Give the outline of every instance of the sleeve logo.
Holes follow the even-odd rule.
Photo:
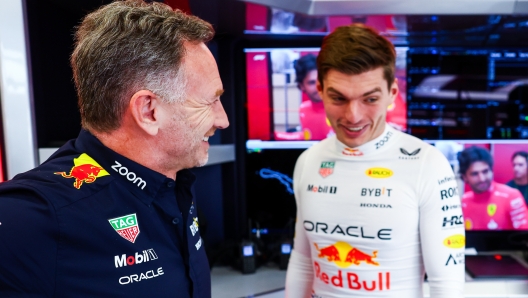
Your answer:
[[[76,189],[80,189],[83,183],[93,183],[99,177],[109,175],[109,173],[98,164],[95,160],[85,153],[83,153],[78,157],[73,160],[74,165],[71,169],[69,173],[63,172],[56,172],[53,174],[60,175],[65,178],[75,178],[73,185]]]
[[[465,236],[461,234],[458,234],[447,237],[445,240],[444,238],[444,242],[443,242],[446,247],[455,249],[458,248],[463,248],[465,245]]]
[[[136,215],[135,213],[111,219],[108,220],[111,225],[118,234],[125,239],[133,243],[134,243],[137,237],[140,232]]]

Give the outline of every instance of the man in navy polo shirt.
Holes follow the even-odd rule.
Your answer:
[[[83,129],[78,138],[67,143],[40,166],[0,185],[0,297],[211,297],[209,268],[200,233],[195,200],[190,192],[195,177],[186,169],[206,164],[208,156],[208,139],[215,131],[229,126],[225,112],[219,99],[223,88],[214,58],[204,43],[213,38],[214,32],[210,24],[159,3],[145,4],[142,0],[113,2],[86,16],[77,30],[75,47],[71,60],[79,101]]]

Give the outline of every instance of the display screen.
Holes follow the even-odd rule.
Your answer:
[[[447,139],[528,139],[528,50],[502,49],[433,48],[410,48],[407,57],[407,76],[408,132],[418,137],[431,140]]]
[[[314,141],[319,141],[334,134],[333,130],[327,118],[321,98],[316,88],[317,73],[315,60],[318,54],[319,48],[267,48],[263,49],[246,49],[248,139],[247,149],[278,148],[306,148],[312,145]],[[407,130],[406,85],[406,54],[408,49],[404,47],[397,47],[397,60],[395,73],[400,91],[392,105],[388,107],[387,116],[388,123],[398,129],[403,131]]]
[[[464,224],[466,230],[477,231],[516,230],[528,230],[528,212],[527,208],[528,196],[528,181],[524,182],[528,178],[527,174],[528,141],[503,141],[495,140],[486,142],[466,140],[460,141],[451,140],[430,142],[444,154],[452,166],[458,185],[458,189],[444,195],[449,196],[456,192],[460,195],[462,205],[446,205],[442,207],[448,209],[463,207],[463,221],[459,218],[446,218],[444,224]]]

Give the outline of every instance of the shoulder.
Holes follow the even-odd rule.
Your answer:
[[[462,200],[468,200],[473,199],[474,195],[474,192],[472,191],[468,191],[464,193],[463,192]]]
[[[300,105],[300,108],[301,110],[311,108],[312,104],[310,100],[305,100],[307,101],[303,101]]]
[[[508,186],[507,184],[495,183],[496,191],[498,191],[505,194],[505,196],[509,197],[510,199],[514,199],[520,197],[522,197],[522,195],[518,189]]]
[[[41,165],[31,170],[16,176],[10,181],[0,184],[0,197],[9,196],[33,198],[47,201],[57,209],[70,204],[78,200],[92,195],[102,190],[112,179],[108,172],[100,166],[88,156],[82,153],[74,153],[72,154],[57,154]]]
[[[433,163],[436,161],[444,162],[447,160],[443,153],[434,146],[418,138],[403,132],[395,131],[397,137],[395,144],[398,148],[397,149],[402,157],[399,159],[415,159],[420,160],[425,163]]]

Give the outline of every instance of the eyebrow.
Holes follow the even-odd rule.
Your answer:
[[[377,92],[381,92],[381,88],[379,87],[375,87],[375,88],[369,91],[366,92],[361,96],[365,97],[372,94]],[[335,93],[340,96],[345,97],[344,95],[332,87],[329,87],[327,90],[327,92],[331,92]]]
[[[224,92],[224,90],[222,89],[218,89],[215,94],[215,97],[217,97],[221,96]]]

